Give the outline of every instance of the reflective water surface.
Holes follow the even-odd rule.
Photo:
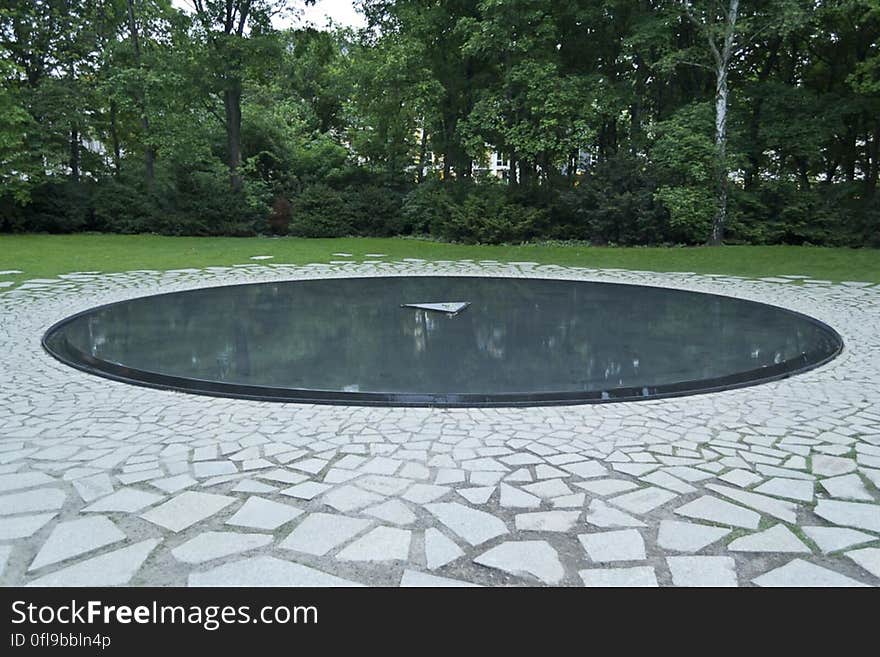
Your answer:
[[[460,405],[591,401],[640,398],[744,384],[802,370],[833,357],[842,346],[837,333],[815,320],[771,306],[719,296],[628,285],[540,279],[444,277],[386,277],[280,282],[202,289],[142,298],[98,308],[64,321],[49,331],[43,343],[51,353],[68,363],[99,374],[138,383],[213,394],[318,401]],[[469,305],[456,316],[406,307],[400,304],[470,301]]]

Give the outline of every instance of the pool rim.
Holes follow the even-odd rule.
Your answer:
[[[115,381],[147,388],[205,396],[281,403],[381,407],[446,408],[509,408],[641,402],[721,392],[756,386],[793,377],[823,366],[837,358],[845,350],[845,340],[834,327],[810,315],[762,301],[736,296],[669,286],[552,276],[478,274],[414,273],[415,274],[306,277],[200,286],[136,296],[87,308],[53,323],[41,336],[41,347],[59,362],[88,374]],[[95,358],[76,349],[81,358],[76,360],[54,350],[49,344],[49,338],[66,325],[85,315],[138,300],[199,291],[260,285],[340,280],[402,279],[400,278],[454,278],[536,280],[646,288],[717,297],[766,306],[809,322],[826,332],[836,345],[831,353],[815,361],[793,358],[774,365],[738,372],[720,377],[677,382],[654,387],[655,392],[645,396],[643,387],[631,386],[599,391],[489,393],[457,393],[355,392],[240,384],[176,376],[126,366]]]

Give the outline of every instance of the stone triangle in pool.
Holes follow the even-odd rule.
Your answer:
[[[417,303],[401,304],[401,307],[407,307],[436,312],[441,312],[450,315],[456,315],[470,305],[470,302],[439,302],[437,303]]]

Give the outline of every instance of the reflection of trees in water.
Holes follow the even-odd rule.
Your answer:
[[[191,377],[270,385],[335,389],[482,392],[488,390],[575,390],[637,385],[706,378],[752,369],[795,356],[823,339],[817,328],[788,314],[740,301],[657,289],[522,279],[344,279],[217,288],[131,301],[77,321],[71,327],[73,339],[103,358],[145,369]],[[473,304],[456,317],[401,307],[400,303],[425,300],[469,300]]]

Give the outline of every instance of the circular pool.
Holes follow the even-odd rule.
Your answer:
[[[43,346],[60,361],[88,372],[129,383],[202,394],[262,400],[394,406],[517,406],[640,400],[720,390],[766,382],[802,372],[827,362],[841,352],[843,341],[833,329],[813,318],[771,305],[727,297],[665,288],[556,279],[404,276],[287,281],[204,288],[137,298],[87,310],[57,323],[43,336]]]

